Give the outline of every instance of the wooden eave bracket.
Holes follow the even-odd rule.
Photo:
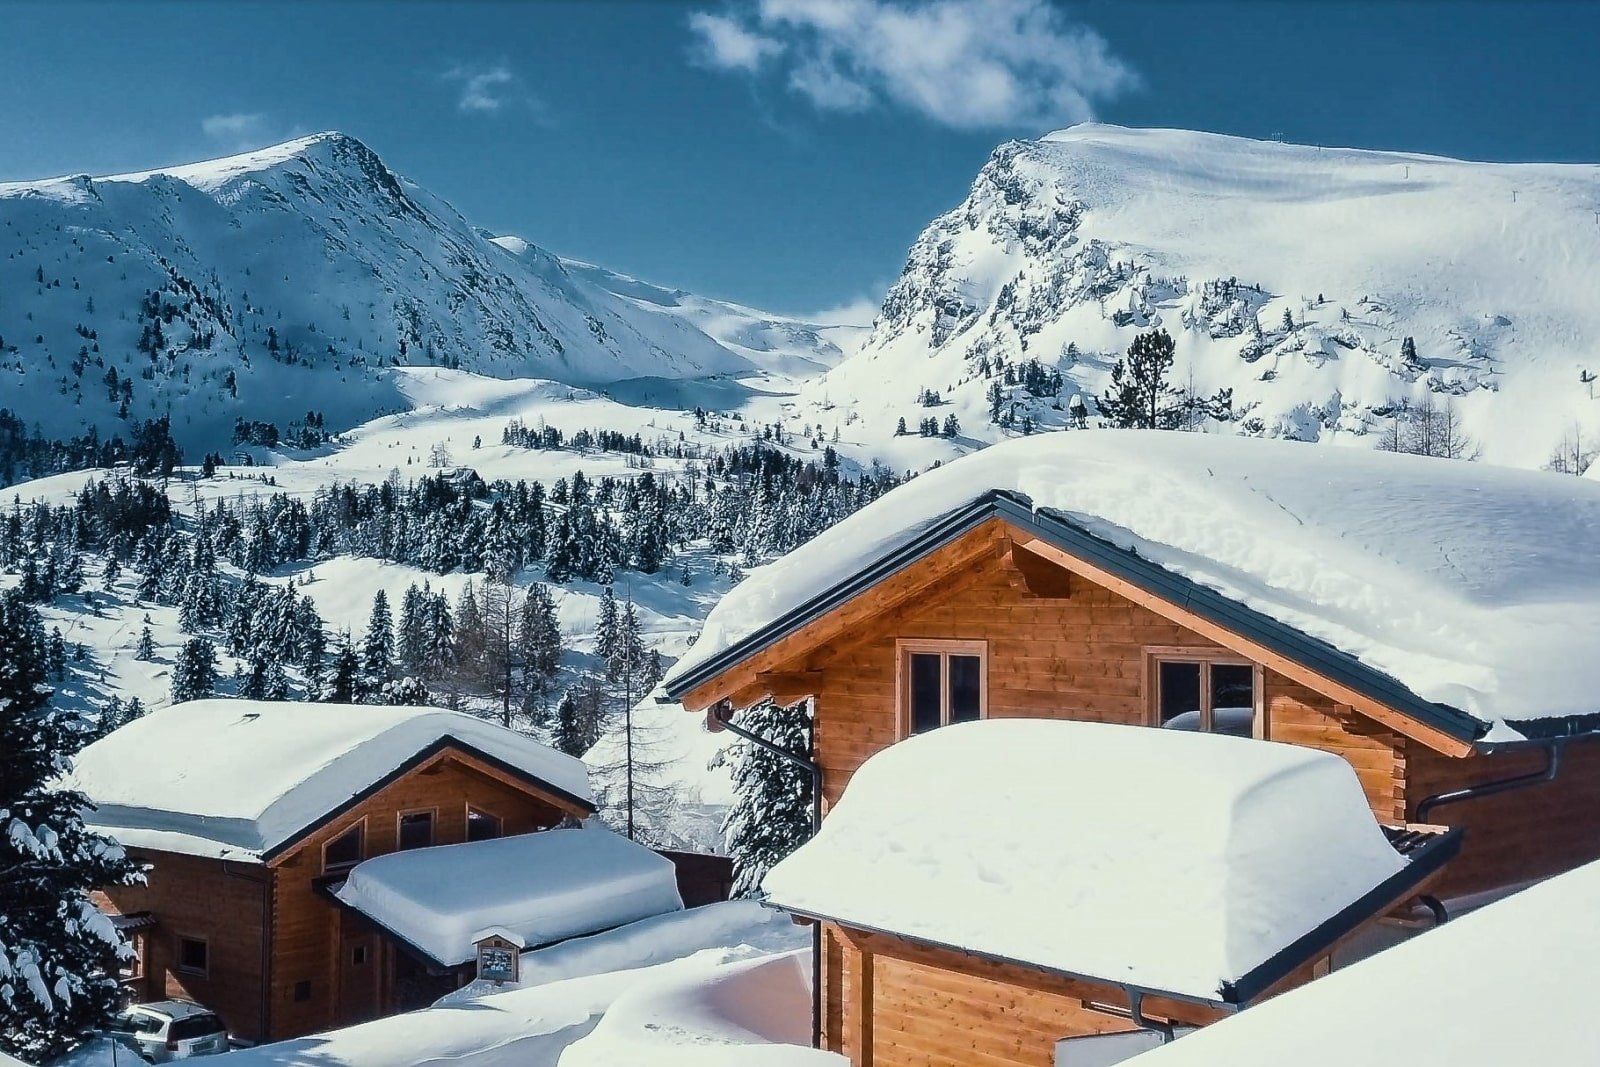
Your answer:
[[[1070,597],[1071,583],[1071,572],[1026,544],[1013,541],[1010,547],[1011,564],[1020,578],[1025,597],[1035,599],[1066,599]]]

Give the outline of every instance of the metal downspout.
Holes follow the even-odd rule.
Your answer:
[[[820,830],[822,818],[822,769],[814,760],[789,751],[758,735],[732,722],[732,711],[726,703],[720,703],[712,709],[712,713],[719,724],[737,737],[789,762],[807,772],[811,779],[812,805],[812,835]],[[821,983],[822,943],[822,924],[814,921],[812,928],[812,1048],[820,1048],[822,1032],[822,987]]]
[[[1418,803],[1415,814],[1415,822],[1427,823],[1429,814],[1438,807],[1492,795],[1533,785],[1554,781],[1559,774],[1566,738],[1550,740],[1542,746],[1546,753],[1546,763],[1544,769],[1503,779],[1495,780],[1428,796]]]
[[[1142,1009],[1144,996],[1142,991],[1125,987],[1129,1002],[1129,1018],[1141,1029],[1161,1036],[1163,1046],[1175,1040],[1174,1026],[1171,1022],[1158,1023],[1145,1016]]]

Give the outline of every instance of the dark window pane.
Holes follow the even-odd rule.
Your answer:
[[[207,969],[208,955],[207,944],[203,941],[186,938],[180,938],[179,945],[179,967],[183,969],[203,972]]]
[[[974,721],[980,717],[981,660],[979,656],[958,655],[949,657],[950,717],[952,722]]]
[[[1164,728],[1197,731],[1203,728],[1200,710],[1200,674],[1201,664],[1192,662],[1166,661],[1158,664],[1159,710],[1159,725]]]
[[[910,657],[910,712],[912,733],[918,733],[937,728],[941,723],[941,657],[936,654],[913,653]]]
[[[433,843],[433,812],[415,812],[401,815],[399,821],[399,836],[398,849],[403,850],[426,847]]]
[[[193,1016],[173,1022],[169,1032],[169,1040],[187,1040],[223,1032],[225,1028],[218,1017],[208,1013]]]
[[[1252,736],[1255,702],[1255,671],[1250,665],[1211,665],[1211,684],[1213,715],[1213,728],[1214,732],[1246,737]]]
[[[324,853],[324,870],[332,870],[353,866],[363,859],[362,828],[357,826],[326,845]]]
[[[494,839],[501,836],[501,821],[497,816],[474,809],[469,809],[467,817],[467,838],[468,842]]]

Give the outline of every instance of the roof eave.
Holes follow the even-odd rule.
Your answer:
[[[1361,662],[1354,656],[1182,576],[1086,530],[1061,513],[1035,511],[1029,497],[997,488],[950,512],[922,533],[861,571],[817,595],[677,678],[670,677],[664,688],[668,698],[675,701],[733,667],[991,518],[1000,517],[1068,553],[1077,555],[1153,595],[1266,647],[1405,716],[1427,725],[1464,744],[1475,744],[1489,726],[1461,710],[1422,699],[1398,680]]]
[[[1453,828],[1438,834],[1434,840],[1411,853],[1402,869],[1320,924],[1237,979],[1222,985],[1222,997],[1229,1002],[1242,1007],[1262,996],[1307,963],[1317,958],[1366,923],[1377,917],[1395,903],[1416,891],[1459,853],[1464,830]]]
[[[559,798],[591,815],[598,811],[595,804],[481,749],[451,734],[445,734],[419,751],[385,775],[354,794],[340,804],[260,852],[260,862],[269,864],[297,846],[309,835],[333,821],[442,752],[452,749],[460,751],[508,775]]]

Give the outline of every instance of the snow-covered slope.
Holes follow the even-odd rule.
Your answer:
[[[868,330],[863,326],[812,323],[698,295],[674,288],[669,289],[581,261],[563,258],[558,262],[570,276],[589,282],[643,309],[678,316],[734,352],[740,354],[766,374],[776,378],[808,379],[838,364],[864,340]],[[535,250],[519,238],[497,238],[495,242],[523,256]]]
[[[1103,390],[1110,365],[1139,331],[1160,325],[1177,339],[1176,384],[1234,389],[1234,433],[1370,443],[1393,405],[1452,397],[1488,459],[1537,466],[1574,422],[1595,430],[1600,411],[1580,373],[1599,370],[1600,165],[1476,164],[1431,156],[1300,146],[1173,130],[1137,130],[1092,124],[997,148],[962,204],[933,222],[918,239],[862,350],[810,388],[818,407],[843,407],[886,436],[898,420],[957,412],[968,445],[995,439],[981,362],[1038,360],[1064,373],[1061,401]],[[1023,413],[1046,427],[1064,419],[1053,403],[1011,388]],[[925,410],[916,400],[922,388],[939,392],[946,406]],[[1406,337],[1414,338],[1416,359],[1401,356]],[[953,447],[929,443],[929,459]]]
[[[339,430],[401,405],[385,368],[397,364],[459,366],[502,377],[540,377],[589,384],[641,377],[674,379],[757,373],[753,352],[792,378],[816,371],[838,353],[818,328],[674,293],[669,301],[639,295],[660,290],[584,265],[571,265],[525,242],[493,241],[439,198],[392,171],[367,147],[346,135],[325,133],[227,159],[142,173],[0,184],[0,392],[5,404],[61,437],[90,426],[127,433],[120,409],[134,420],[172,412],[175,436],[188,449],[225,448],[236,416],[286,423],[315,407]]]

